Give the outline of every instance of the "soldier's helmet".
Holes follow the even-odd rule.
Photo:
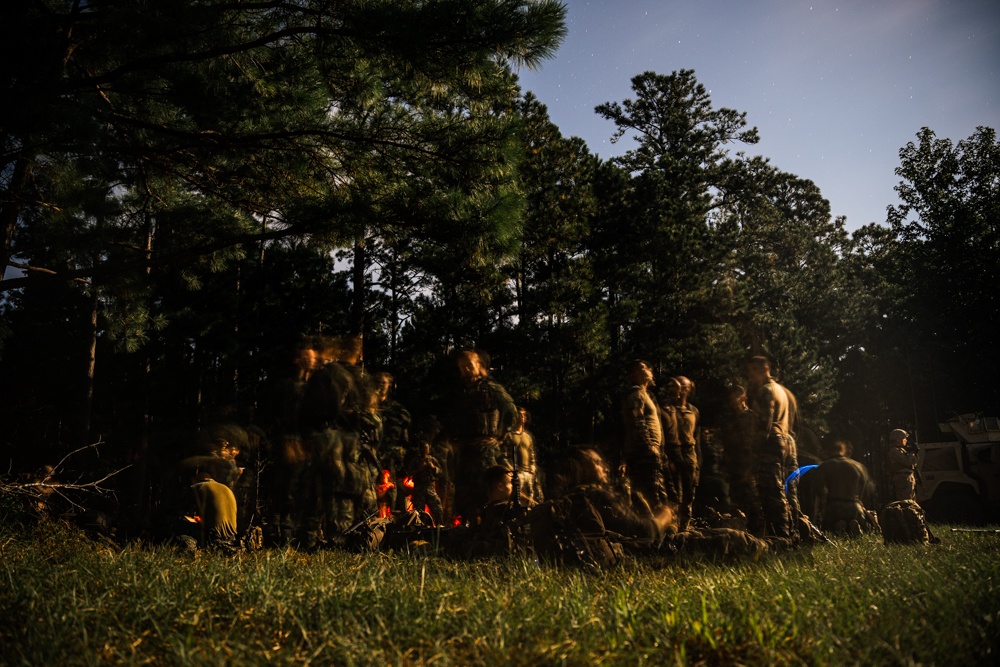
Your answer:
[[[889,444],[897,444],[901,443],[904,439],[908,439],[909,435],[908,432],[902,429],[895,429],[889,433]]]

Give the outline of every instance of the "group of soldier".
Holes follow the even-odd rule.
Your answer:
[[[748,365],[748,377],[754,409],[748,405],[748,391],[741,386],[733,387],[720,432],[724,451],[723,462],[733,505],[746,516],[748,530],[754,534],[791,538],[796,530],[794,519],[800,513],[795,494],[785,493],[785,479],[798,468],[794,430],[796,404],[794,396],[771,376],[769,360],[755,356]],[[676,507],[681,531],[689,524],[700,475],[699,454],[700,413],[688,400],[694,389],[694,382],[683,376],[669,378],[659,401],[651,389],[655,383],[651,366],[638,359],[628,368],[632,386],[623,403],[622,414],[624,433],[620,472],[631,480],[633,493],[654,508],[669,502]]]
[[[291,372],[276,390],[257,487],[263,491],[253,502],[265,544],[313,550],[334,543],[370,517],[417,512],[437,526],[472,526],[521,512],[543,500],[541,476],[525,409],[518,407],[503,386],[490,375],[488,354],[465,349],[454,356],[457,385],[436,418],[414,425],[408,410],[393,397],[393,377],[387,372],[367,374],[361,369],[359,340],[327,340],[296,351]],[[799,468],[795,440],[797,405],[794,395],[773,378],[768,359],[754,356],[747,365],[748,387],[732,386],[718,429],[704,430],[699,411],[690,401],[695,384],[685,376],[669,377],[658,394],[651,365],[637,359],[626,369],[630,386],[622,400],[622,436],[619,447],[574,450],[576,487],[600,488],[598,504],[613,521],[626,517],[645,539],[660,540],[666,535],[690,531],[697,493],[704,499],[714,496],[707,480],[702,480],[706,434],[720,445],[719,466],[727,487],[726,500],[715,508],[738,518],[749,539],[795,540],[811,527],[808,516],[816,516],[812,502],[805,513],[788,481]],[[225,543],[247,528],[226,491],[234,488],[240,470],[225,438],[215,437],[213,450],[194,458],[193,483],[202,516],[212,514],[211,522],[199,517],[202,535]],[[850,458],[845,445],[838,443],[832,457],[815,471],[823,498],[823,529],[856,533],[872,528],[874,517],[860,498],[870,479],[864,466]]]
[[[541,482],[536,476],[536,453],[526,410],[515,405],[507,391],[488,374],[488,358],[483,352],[467,350],[454,355],[457,383],[439,414],[414,424],[408,409],[393,397],[394,379],[389,372],[367,373],[360,363],[360,340],[326,339],[296,349],[290,371],[273,390],[260,436],[260,478],[254,481],[260,493],[254,500],[239,497],[239,477],[255,471],[238,465],[228,430],[212,425],[203,428],[199,451],[182,462],[195,484],[209,484],[220,496],[220,506],[231,507],[223,486],[235,491],[239,515],[248,513],[243,501],[253,504],[258,516],[249,519],[261,527],[263,544],[312,550],[338,542],[352,527],[372,517],[416,510],[435,525],[459,525],[477,521],[489,499],[488,476],[501,474],[515,481],[519,501],[527,505],[541,499]],[[236,517],[206,531],[204,524],[198,525],[210,541],[227,542],[249,522]],[[182,484],[189,483],[187,473],[181,475]]]

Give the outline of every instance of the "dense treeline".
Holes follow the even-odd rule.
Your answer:
[[[362,335],[366,367],[395,373],[399,397],[416,415],[431,414],[448,378],[444,355],[462,345],[486,349],[499,379],[534,415],[534,429],[543,451],[574,442],[614,439],[623,363],[637,356],[649,359],[661,375],[683,374],[699,383],[696,399],[709,423],[726,384],[743,382],[746,357],[766,353],[797,397],[811,434],[848,438],[860,452],[876,452],[890,426],[918,427],[921,439],[934,439],[933,422],[953,413],[1000,410],[998,326],[1000,146],[993,129],[982,127],[956,146],[925,128],[900,153],[900,206],[889,207],[887,219],[849,233],[815,184],[747,153],[759,138],[742,112],[716,107],[691,70],[634,76],[631,98],[598,106],[614,137],[635,137],[635,148],[612,160],[599,160],[579,139],[562,137],[539,100],[518,88],[517,68],[539,66],[565,34],[565,9],[554,1],[482,0],[209,3],[192,0],[113,2],[33,0],[0,9],[4,106],[0,112],[0,220],[4,228],[2,458],[28,468],[100,437],[115,457],[128,458],[151,432],[194,426],[220,405],[235,406],[245,419],[266,424],[269,388],[287,371],[293,346],[305,335]]]

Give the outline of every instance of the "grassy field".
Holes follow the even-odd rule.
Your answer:
[[[0,665],[140,664],[535,665],[539,664],[972,665],[1000,663],[1000,534],[957,532],[938,526],[941,545],[887,547],[874,537],[720,564],[692,557],[637,558],[599,575],[535,564],[532,560],[461,562],[431,557],[264,550],[230,557],[205,552],[193,560],[166,548],[122,547],[93,541],[52,521],[24,531],[0,526]]]

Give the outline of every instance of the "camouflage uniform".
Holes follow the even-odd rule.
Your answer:
[[[517,482],[519,487],[519,494],[534,503],[541,502],[541,492],[537,485],[536,472],[536,453],[533,439],[531,433],[526,430],[520,432],[508,434],[509,448],[513,451]]]
[[[270,404],[273,411],[270,430],[270,450],[266,458],[266,480],[265,487],[268,497],[266,504],[265,541],[269,544],[288,544],[294,536],[302,509],[302,497],[306,482],[304,477],[308,461],[299,424],[300,406],[307,382],[304,378],[298,376],[286,379],[279,384]]]
[[[776,537],[791,538],[794,534],[794,512],[784,489],[784,481],[797,467],[796,446],[791,429],[794,419],[792,403],[786,390],[771,377],[756,392],[754,406],[759,418],[759,433],[756,450],[757,458],[755,467],[757,484],[767,529]]]
[[[673,404],[660,404],[660,416],[662,436],[662,446],[660,462],[660,475],[665,498],[671,502],[680,503],[681,494],[676,480],[679,461],[680,441],[677,420]]]
[[[699,482],[700,470],[698,455],[700,414],[697,408],[689,404],[672,406],[677,428],[678,445],[666,449],[674,476],[673,484],[676,489],[678,507],[683,527],[691,515],[695,492]]]
[[[861,496],[869,482],[869,477],[866,469],[862,464],[844,455],[829,458],[818,466],[816,470],[826,491],[826,497],[822,516],[821,529],[825,531],[850,532],[855,534],[872,527],[870,517],[863,504]],[[851,524],[856,521],[856,528]]]
[[[455,496],[453,506],[453,515],[468,518],[475,516],[475,512],[486,503],[486,493],[482,480],[483,473],[502,459],[501,443],[516,422],[517,414],[515,404],[503,386],[487,375],[478,379],[470,386],[465,387],[458,397],[447,428],[447,435],[452,444],[455,458],[454,471]]]
[[[435,486],[441,472],[441,465],[435,457],[428,455],[427,457],[416,459],[412,472],[413,481],[412,502],[414,511],[429,510],[431,516],[436,524],[440,524],[443,519],[443,504],[438,494]]]
[[[356,413],[358,406],[358,392],[353,375],[343,364],[332,362],[314,371],[304,389],[300,412],[300,420],[307,463],[303,471],[303,491],[302,514],[298,531],[300,546],[310,549],[318,546],[325,533],[327,537],[350,526],[354,518],[354,504],[348,489],[348,463],[359,458],[358,434],[354,431]]]
[[[723,466],[729,485],[730,496],[733,504],[747,516],[747,528],[752,532],[759,534],[763,531],[763,518],[757,486],[754,465],[755,457],[753,447],[754,429],[759,418],[751,409],[747,408],[739,411],[727,410],[723,417],[720,432],[723,448]]]
[[[638,385],[633,385],[622,402],[622,415],[624,430],[624,438],[622,455],[627,468],[633,491],[639,493],[650,506],[661,505],[666,499],[661,468],[663,434],[659,408],[645,387]]]
[[[915,500],[915,494],[916,482],[915,478],[916,454],[908,451],[903,445],[895,445],[889,448],[887,463],[893,490],[893,500]]]
[[[409,447],[409,431],[411,423],[411,416],[408,410],[400,403],[392,399],[386,399],[380,405],[379,410],[382,421],[382,436],[377,453],[382,468],[389,471],[391,479],[396,486],[390,493],[389,501],[391,507],[397,510],[405,509],[406,494],[399,491],[404,462],[407,456]]]

